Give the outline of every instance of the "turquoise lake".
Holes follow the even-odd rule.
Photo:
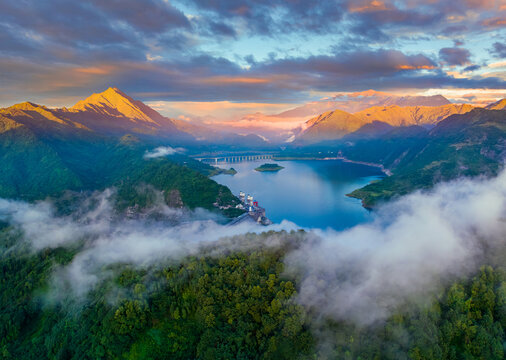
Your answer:
[[[359,200],[347,197],[346,194],[371,182],[383,177],[383,173],[377,168],[335,160],[315,160],[271,161],[262,160],[248,162],[220,164],[218,166],[225,168],[233,167],[238,173],[234,175],[218,175],[212,178],[219,183],[228,186],[235,195],[242,191],[253,196],[260,206],[265,207],[267,217],[277,224],[285,219],[293,222],[302,227],[311,228],[332,228],[338,230],[346,229],[357,224],[371,220],[371,213],[362,207]],[[253,170],[266,162],[270,163],[275,162],[285,168],[277,172],[260,172]]]

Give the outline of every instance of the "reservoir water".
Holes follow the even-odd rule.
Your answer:
[[[265,208],[267,217],[276,224],[285,219],[293,222],[300,226],[310,228],[331,228],[340,230],[371,220],[371,215],[368,210],[363,208],[359,200],[344,196],[356,189],[366,185],[370,182],[381,178],[384,174],[377,168],[363,165],[344,162],[340,160],[311,160],[275,161],[285,168],[277,172],[260,172],[253,170],[267,160],[222,164],[217,165],[224,168],[233,167],[238,173],[234,175],[227,175],[223,174],[212,177],[216,181],[230,188],[235,195],[242,191],[253,196],[260,206]]]

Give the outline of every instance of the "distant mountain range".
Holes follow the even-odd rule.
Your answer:
[[[378,92],[373,90],[366,91],[334,96],[335,97],[309,103],[281,113],[274,116],[281,117],[313,117],[318,114],[337,109],[352,113],[364,110],[370,107],[377,106],[388,106],[392,105],[403,106],[438,106],[451,104],[451,102],[442,95],[424,96],[399,96],[382,92]]]
[[[0,110],[0,131],[14,127],[24,126],[35,134],[90,136],[114,136],[119,137],[129,134],[145,139],[169,141],[172,145],[183,145],[187,144],[204,146],[219,145],[229,146],[235,149],[269,148],[274,149],[275,145],[259,134],[240,135],[232,132],[179,119],[175,119],[164,116],[142,102],[132,98],[117,88],[110,88],[101,93],[93,94],[69,108],[50,108],[29,102],[20,103]],[[269,117],[273,122],[277,119],[306,118],[305,124],[292,137],[296,144],[302,145],[340,138],[357,130],[363,126],[378,121],[394,126],[420,125],[430,127],[452,114],[462,114],[471,110],[474,106],[452,104],[442,96],[400,96],[369,90],[362,92],[336,96],[331,99],[310,103],[276,115],[251,114],[248,120],[255,128],[255,119]],[[503,109],[506,105],[506,99],[487,106],[487,109]]]
[[[110,88],[101,93],[93,94],[86,99],[79,102],[70,108],[50,108],[29,102],[17,104],[7,108],[0,109],[0,130],[23,126],[36,134],[61,134],[81,136],[115,136],[120,137],[126,134],[133,134],[142,138],[164,140],[176,145],[185,144],[203,143],[224,144],[246,148],[268,146],[264,138],[254,135],[240,135],[229,132],[223,132],[177,119],[173,119],[163,116],[140,101],[133,99],[117,88]]]
[[[438,106],[450,104],[450,101],[441,95],[425,96],[402,96],[371,90],[347,94],[339,94],[330,98],[310,102],[300,106],[275,114],[268,115],[260,112],[253,113],[242,116],[238,121],[250,124],[255,127],[256,133],[261,134],[272,139],[285,140],[292,135],[296,135],[305,127],[303,124],[309,119],[313,118],[330,111],[339,110],[351,113],[358,112],[374,106],[389,106],[393,105],[402,106]],[[233,128],[235,121],[228,121],[229,126]],[[286,126],[291,123],[293,125],[289,131]],[[284,128],[280,135],[280,123]]]
[[[408,106],[402,107],[397,105],[379,106],[369,108],[353,114],[365,123],[369,123],[373,121],[380,121],[393,126],[408,126],[415,125],[431,127],[447,117],[454,114],[462,114],[470,111],[475,107],[465,104],[461,105],[455,104],[449,104],[438,106]]]
[[[410,126],[415,125],[429,128],[434,126],[439,122],[451,115],[456,114],[463,114],[470,111],[475,107],[465,104],[460,105],[454,104],[449,104],[438,106],[407,106],[403,107],[396,105],[388,105],[371,107],[353,114],[340,110],[336,110],[325,113],[307,121],[305,127],[297,137],[295,143],[301,145],[315,143],[322,141],[337,139],[358,130],[365,125],[375,122],[380,122],[393,126]]]

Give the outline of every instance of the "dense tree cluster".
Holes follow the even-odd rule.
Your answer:
[[[328,321],[323,330],[331,337],[329,341],[332,348],[332,358],[341,359],[411,359],[415,360],[442,359],[454,360],[463,359],[504,359],[506,339],[504,330],[506,325],[506,278],[503,270],[484,265],[474,277],[453,283],[428,305],[414,307],[407,304],[409,309],[397,312],[384,323],[365,328],[361,328],[341,322]]]
[[[486,266],[473,276],[448,285],[428,304],[403,306],[385,322],[365,327],[359,327],[350,323],[318,318],[314,309],[306,310],[295,302],[299,278],[285,275],[283,261],[285,254],[304,241],[304,233],[268,233],[260,235],[248,234],[237,242],[265,244],[256,246],[230,246],[229,252],[210,247],[199,256],[185,258],[181,262],[140,268],[122,264],[107,265],[103,273],[112,274],[80,298],[53,281],[54,269],[70,263],[82,244],[71,248],[48,249],[35,253],[26,247],[17,232],[5,227],[0,233],[0,271],[0,358],[12,359],[298,359],[334,358],[344,359],[504,359],[506,316],[506,280],[503,268]],[[275,237],[278,243],[267,246],[269,237]]]
[[[216,168],[181,154],[149,159],[144,158],[145,153],[155,145],[132,144],[112,139],[68,139],[48,138],[43,141],[21,128],[15,132],[4,134],[0,138],[0,161],[2,168],[0,175],[0,197],[9,198],[18,198],[31,201],[49,198],[60,199],[64,191],[84,192],[99,191],[112,187],[118,189],[118,207],[121,211],[130,206],[147,207],[153,204],[154,197],[143,189],[151,188],[163,193],[163,199],[170,207],[203,208],[221,213],[229,218],[242,214],[241,210],[234,208],[239,201],[226,186],[221,185],[208,177],[217,172]]]
[[[1,303],[0,347],[2,356],[7,359],[130,358],[219,359],[292,358],[310,351],[314,343],[307,326],[303,309],[291,300],[296,293],[294,282],[283,275],[282,257],[287,249],[280,247],[186,259],[180,264],[153,269],[133,269],[126,265],[113,266],[114,280],[106,280],[83,299],[66,299],[56,302],[49,301],[51,292],[63,290],[51,288],[51,272],[56,264],[65,264],[71,260],[75,252],[67,249],[48,250],[35,254],[21,248],[4,253],[0,265],[3,276],[0,281]],[[14,237],[3,234],[4,249],[12,245]]]

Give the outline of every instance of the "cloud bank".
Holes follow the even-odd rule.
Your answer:
[[[404,197],[379,209],[373,223],[359,225],[343,232],[315,231],[316,237],[287,257],[289,271],[303,274],[298,301],[318,313],[340,320],[349,320],[361,324],[370,324],[386,318],[400,305],[407,301],[422,302],[435,292],[446,280],[450,280],[476,269],[484,259],[485,251],[491,252],[506,245],[506,170],[496,178],[489,180],[461,180],[437,186],[434,190],[427,193],[418,192]]]

